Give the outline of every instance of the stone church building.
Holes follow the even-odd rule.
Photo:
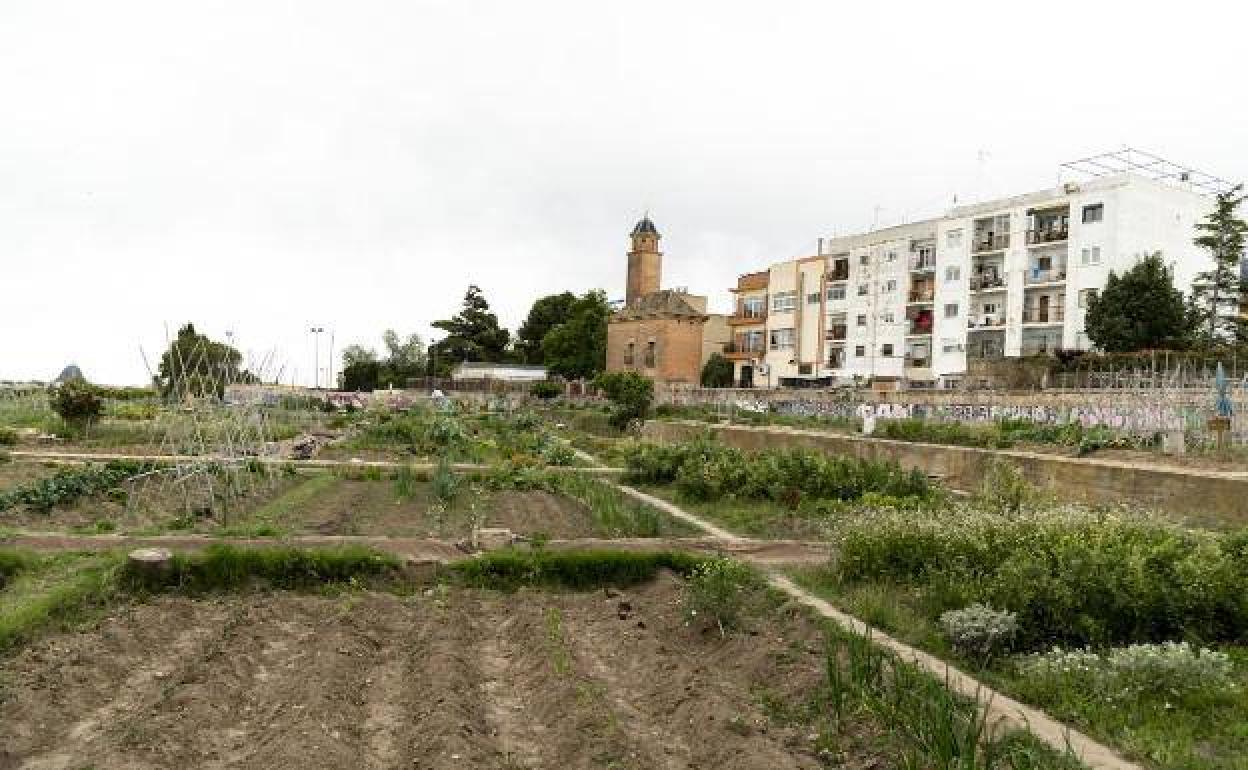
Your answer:
[[[628,254],[625,304],[609,319],[606,367],[608,371],[636,371],[662,383],[699,384],[702,366],[712,354],[723,351],[731,338],[726,316],[707,312],[707,297],[689,294],[684,289],[661,289],[662,254],[659,250],[660,233],[647,215],[637,223],[631,233],[632,249]]]

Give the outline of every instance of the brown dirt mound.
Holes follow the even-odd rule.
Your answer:
[[[619,597],[525,591],[510,595],[449,589],[410,598],[368,593],[331,598],[287,594],[247,596],[203,601],[169,598],[119,610],[89,633],[52,636],[4,662],[0,708],[0,768],[292,767],[519,768],[793,768],[882,766],[867,748],[873,734],[867,729],[832,755],[821,755],[813,739],[816,728],[787,704],[803,704],[822,677],[823,656],[819,633],[803,615],[775,613],[752,632],[721,637],[684,624],[678,580],[668,577]]]

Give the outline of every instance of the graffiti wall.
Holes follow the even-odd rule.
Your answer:
[[[1101,426],[1126,434],[1147,438],[1166,431],[1183,431],[1197,441],[1206,439],[1207,421],[1213,414],[1213,400],[1198,393],[1177,395],[1171,392],[1154,392],[1008,395],[977,393],[960,404],[957,393],[942,394],[939,398],[919,395],[908,401],[905,393],[892,393],[885,398],[871,393],[852,394],[829,392],[688,389],[668,392],[664,401],[677,405],[708,406],[716,409],[749,411],[828,420],[849,419],[917,419],[971,423],[986,423],[1008,418],[1052,425],[1078,423],[1085,427]],[[1232,421],[1231,439],[1237,443],[1248,443],[1248,389],[1238,387],[1233,399],[1235,414]]]

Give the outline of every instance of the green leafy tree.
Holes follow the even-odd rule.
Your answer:
[[[1213,269],[1198,274],[1193,286],[1193,306],[1201,324],[1200,337],[1203,344],[1211,346],[1221,343],[1248,343],[1248,324],[1242,314],[1248,291],[1242,273],[1248,225],[1238,214],[1239,207],[1245,199],[1242,183],[1216,197],[1214,209],[1204,221],[1196,225],[1199,234],[1193,243],[1210,252],[1214,262]]]
[[[568,321],[578,297],[571,292],[566,292],[541,297],[533,303],[528,315],[517,331],[515,346],[516,353],[523,363],[536,365],[544,363],[542,344],[545,337],[551,330]]]
[[[733,383],[734,369],[733,364],[720,353],[713,353],[708,359],[702,370],[700,380],[703,387],[716,388],[730,387]]]
[[[343,364],[340,384],[343,389],[355,391],[368,391],[388,387],[405,387],[413,380],[425,375],[427,366],[426,348],[423,340],[418,334],[411,334],[404,340],[394,330],[388,329],[383,334],[383,341],[386,351],[386,359],[381,359],[376,351],[361,345],[351,345],[343,350]]]
[[[237,383],[253,384],[258,382],[258,378],[241,368],[242,356],[235,348],[197,333],[192,324],[188,323],[180,329],[161,359],[155,381],[164,397],[223,397],[225,385]]]
[[[466,361],[498,362],[506,359],[510,335],[507,329],[501,327],[478,286],[470,285],[465,295],[460,312],[452,318],[435,321],[431,326],[446,332],[446,336],[430,347],[430,370],[440,376],[446,375],[455,364]]]
[[[70,424],[81,424],[98,417],[102,409],[103,401],[97,389],[81,377],[69,379],[51,389],[49,393],[50,407],[63,419]]]
[[[567,320],[548,331],[541,343],[543,361],[549,372],[569,379],[592,378],[605,368],[607,333],[607,322],[610,315],[610,308],[605,293],[596,289],[575,300],[570,307]]]
[[[1085,325],[1089,339],[1105,352],[1133,352],[1138,350],[1183,347],[1190,331],[1190,317],[1181,291],[1174,286],[1172,273],[1159,252],[1144,257],[1119,277],[1111,270],[1104,290],[1090,300]]]
[[[613,426],[621,430],[629,428],[642,421],[650,414],[654,398],[654,384],[652,380],[636,372],[629,371],[601,372],[593,381],[594,387],[604,392],[613,405],[610,421]]]

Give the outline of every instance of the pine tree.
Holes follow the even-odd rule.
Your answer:
[[[1213,269],[1198,274],[1193,286],[1193,306],[1200,316],[1202,342],[1206,345],[1248,342],[1248,325],[1242,313],[1248,291],[1241,272],[1244,258],[1248,224],[1236,214],[1238,209],[1245,199],[1241,184],[1217,196],[1214,209],[1205,220],[1196,226],[1200,234],[1193,242],[1211,253],[1214,263]]]
[[[1090,300],[1084,327],[1089,338],[1101,349],[1108,352],[1133,352],[1138,350],[1183,347],[1191,326],[1182,292],[1173,285],[1173,276],[1159,252],[1145,257],[1120,276],[1111,271],[1104,290]]]
[[[457,363],[466,361],[489,362],[505,361],[510,334],[507,329],[501,327],[495,314],[490,312],[489,305],[478,286],[470,285],[464,297],[461,311],[452,318],[435,321],[432,326],[447,333],[445,337],[430,347],[430,363],[436,374],[445,374]]]

